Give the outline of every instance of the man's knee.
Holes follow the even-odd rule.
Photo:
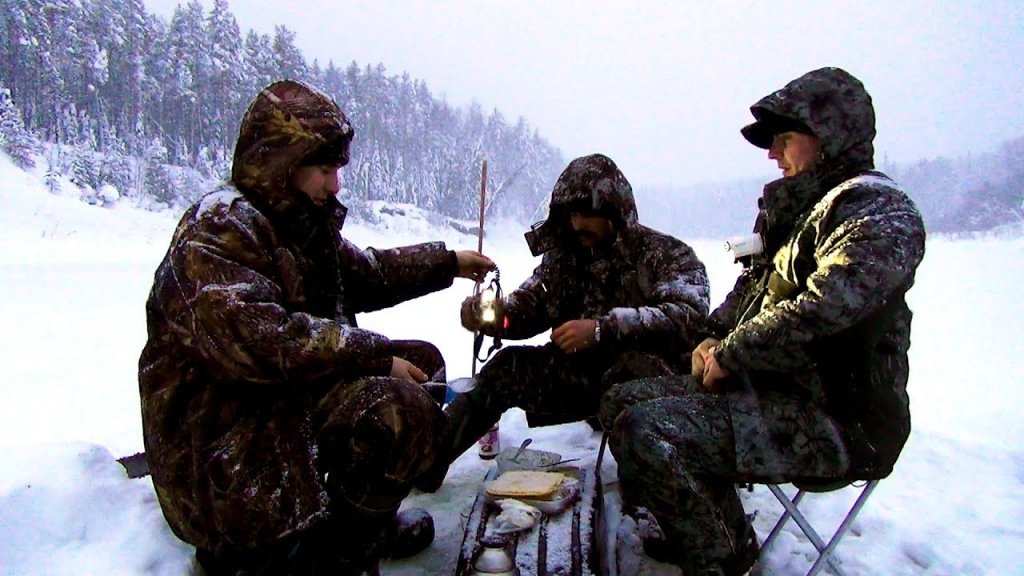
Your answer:
[[[615,385],[604,393],[600,401],[598,416],[604,430],[609,431],[613,430],[616,419],[619,415],[629,404],[627,399],[631,396],[629,389],[633,383],[629,382]]]
[[[500,398],[511,405],[517,405],[524,395],[535,386],[532,375],[542,371],[551,361],[550,354],[545,348],[532,346],[515,346],[502,349],[482,367],[477,377],[479,393],[486,393]]]
[[[603,395],[600,405],[599,416],[605,430],[610,430],[614,424],[616,417],[627,408],[648,400],[652,400],[673,395],[678,388],[666,378],[644,378],[621,383],[613,386]]]
[[[399,450],[395,454],[405,453],[410,458],[434,453],[439,447],[445,424],[445,418],[442,409],[425,388],[417,383],[387,377],[376,390],[379,400],[373,403],[371,408],[359,416],[359,425],[371,429],[381,425],[386,428],[394,449]]]
[[[633,350],[626,352],[619,356],[611,366],[602,376],[602,381],[606,387],[642,378],[651,378],[676,375],[675,371],[664,358],[651,353]]]
[[[530,346],[513,346],[506,347],[496,352],[494,356],[482,367],[481,374],[486,372],[499,373],[497,372],[506,373],[519,370],[517,366],[523,363],[530,365],[537,363],[547,356],[542,351],[542,347]]]
[[[405,359],[424,371],[433,382],[446,382],[446,372],[443,356],[436,346],[430,342],[419,340],[392,340],[391,345],[391,351],[392,355]]]
[[[442,442],[445,419],[440,407],[419,384],[391,378],[369,378],[351,385],[357,388],[341,396],[341,401],[327,408],[321,402],[321,409],[330,411],[318,435],[320,457],[330,460],[328,468],[358,468],[396,475],[402,480],[419,472],[419,467],[428,465]]]
[[[648,413],[640,407],[632,406],[619,411],[606,428],[609,432],[609,443],[614,449],[614,454],[617,461],[626,460],[637,461],[650,443],[647,439],[650,435],[650,425]]]

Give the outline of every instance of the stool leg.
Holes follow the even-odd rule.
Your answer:
[[[822,560],[821,554],[826,550],[827,546],[821,537],[796,506],[797,502],[791,502],[787,497],[779,500],[787,510],[793,519],[819,552],[819,556],[815,566]],[[844,572],[839,568],[838,563],[829,558],[828,563],[834,570],[838,576],[845,576]],[[812,567],[812,571],[808,575],[816,574],[821,568]],[[782,489],[778,489],[780,493]]]
[[[768,549],[782,530],[791,515],[788,506],[786,508],[776,524],[763,543],[762,548],[766,550]],[[771,484],[767,486],[781,503],[784,500],[790,502],[789,498],[778,485]],[[796,495],[791,502],[793,506],[797,506],[806,493],[799,489]]]
[[[771,547],[774,542],[791,516],[790,512],[787,506],[771,531],[762,544],[759,558],[751,572],[751,576],[761,576],[763,573],[763,560],[767,552]],[[791,502],[789,498],[779,486],[774,484],[767,484],[768,488],[779,501],[784,503],[789,501],[794,506],[798,505],[806,493],[800,489]]]
[[[858,498],[829,542],[823,549],[819,547],[819,557],[808,574],[807,576],[816,576],[826,563],[832,567],[839,576],[845,576],[831,556],[841,540],[850,527],[862,508],[867,499],[873,491],[877,484],[877,479],[867,483]]]

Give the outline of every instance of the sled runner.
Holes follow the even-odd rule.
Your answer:
[[[568,497],[573,500],[560,505],[558,499],[533,501],[524,497],[527,504],[538,504],[544,512],[534,526],[526,530],[503,535],[506,554],[513,557],[519,576],[588,576],[599,573],[599,548],[598,519],[601,503],[599,493],[599,468],[591,461],[589,465],[552,467],[547,470],[565,473],[570,482],[577,483]],[[499,476],[498,468],[492,468],[485,477],[468,518],[456,570],[456,576],[470,576],[475,573],[474,564],[486,550],[483,543],[493,546],[498,524],[496,520],[502,510],[495,497],[487,493],[487,486]]]

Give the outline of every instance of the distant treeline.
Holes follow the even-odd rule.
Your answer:
[[[995,152],[951,158],[942,157],[905,164],[888,163],[883,159],[878,168],[894,179],[913,199],[922,213],[929,232],[956,234],[981,232],[1024,223],[1024,137],[994,145]],[[683,238],[725,238],[750,232],[757,212],[757,202],[765,181],[750,179],[676,187],[637,188],[636,193],[641,221]]]
[[[243,36],[226,0],[216,0],[208,14],[196,0],[178,7],[169,21],[146,12],[142,0],[1,0],[0,5],[0,145],[20,163],[30,163],[33,154],[46,150],[48,181],[64,174],[89,194],[112,188],[122,195],[148,196],[166,205],[189,201],[211,180],[226,176],[241,115],[256,91],[277,78],[306,80],[335,98],[357,129],[351,161],[345,172],[346,202],[358,204],[373,200],[406,202],[456,218],[470,218],[476,215],[481,159],[489,159],[490,212],[525,219],[535,217],[564,163],[560,153],[521,118],[511,123],[497,110],[485,114],[478,105],[457,109],[434,97],[424,82],[405,76],[389,76],[383,66],[308,62],[295,45],[295,33],[279,24],[272,36],[250,30]]]

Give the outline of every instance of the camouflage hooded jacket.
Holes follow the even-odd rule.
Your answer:
[[[858,80],[836,67],[809,72],[756,103],[750,110],[759,121],[774,116],[796,120],[812,130],[821,143],[821,160],[814,170],[769,183],[764,189],[756,231],[762,235],[766,250],[750,263],[727,298],[708,318],[712,333],[723,339],[714,355],[723,367],[745,377],[745,385],[730,394],[740,471],[774,478],[848,476],[866,478],[888,475],[911,429],[907,388],[911,313],[904,301],[924,252],[925,234],[922,220],[911,200],[888,177],[873,171],[874,113],[870,97]],[[786,470],[784,453],[804,448],[811,452],[797,470]],[[756,145],[766,145],[756,123],[744,129],[744,135]],[[836,450],[821,447],[834,444],[846,449]]]
[[[672,363],[687,362],[697,331],[705,320],[709,307],[709,287],[704,265],[688,245],[677,239],[639,224],[631,186],[612,160],[600,154],[575,159],[561,174],[553,189],[548,220],[532,232],[546,235],[538,242],[550,247],[531,276],[507,297],[505,304],[507,323],[503,336],[512,339],[525,339],[573,319],[595,319],[600,323],[601,335],[599,351],[615,355],[628,350],[639,350],[661,354]],[[573,237],[568,206],[581,202],[613,220],[617,238],[608,246],[585,248]]]
[[[230,183],[203,197],[184,214],[156,274],[147,304],[148,340],[138,363],[145,446],[162,511],[176,535],[195,546],[212,550],[252,549],[304,529],[324,516],[328,499],[315,465],[313,408],[329,388],[366,376],[390,374],[391,358],[388,338],[356,326],[355,313],[383,308],[451,285],[456,259],[440,242],[387,250],[360,250],[339,235],[345,209],[333,199],[327,209],[315,206],[304,194],[290,189],[288,177],[303,157],[333,145],[344,164],[353,130],[332,100],[299,82],[282,81],[265,89],[252,102],[241,123]]]

